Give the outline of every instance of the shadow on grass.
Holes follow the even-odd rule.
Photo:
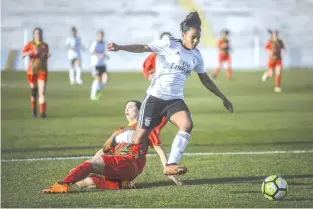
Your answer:
[[[200,185],[221,184],[225,184],[246,183],[262,183],[262,181],[268,176],[248,176],[244,177],[231,177],[219,178],[203,179],[185,180],[183,181],[185,185],[193,186],[196,185]],[[137,188],[144,188],[155,187],[168,186],[173,185],[173,182],[169,181],[160,181],[162,182],[140,183],[137,184]],[[281,175],[288,180],[288,179],[307,178],[313,178],[313,174],[309,174],[305,175]]]

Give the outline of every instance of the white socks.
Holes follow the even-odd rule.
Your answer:
[[[92,98],[92,99],[96,97],[97,93],[104,87],[104,83],[103,82],[98,80],[94,80],[91,86],[91,93],[90,98]]]
[[[129,130],[117,135],[115,138],[115,142],[118,144],[124,142],[128,143],[132,143],[132,135],[136,132],[133,130]]]
[[[70,68],[69,71],[69,75],[70,83],[73,84],[75,83],[74,72],[74,68]]]
[[[177,164],[181,157],[183,153],[187,146],[190,136],[190,134],[186,132],[182,131],[179,131],[175,137],[173,142],[172,145],[171,152],[168,160],[168,164]]]
[[[83,82],[81,78],[81,69],[80,67],[76,67],[76,68],[71,67],[69,70],[69,75],[70,83],[73,84],[77,83],[78,84],[83,84]],[[75,78],[75,74],[76,72],[76,76]]]

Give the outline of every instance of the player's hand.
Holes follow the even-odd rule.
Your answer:
[[[176,185],[181,186],[183,185],[183,182],[179,179],[180,178],[174,175],[168,175],[168,178],[173,181]]]
[[[231,102],[226,98],[223,100],[223,104],[227,110],[231,113],[233,113],[233,106]]]
[[[107,50],[110,51],[119,51],[120,50],[118,45],[114,43],[108,43],[107,46]]]

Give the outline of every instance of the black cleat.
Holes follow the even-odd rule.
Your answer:
[[[47,117],[46,113],[41,113],[40,117],[42,118],[46,118]]]
[[[37,110],[33,110],[32,113],[33,117],[37,117]]]

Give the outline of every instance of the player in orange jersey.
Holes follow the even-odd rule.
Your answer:
[[[268,66],[268,70],[264,73],[262,77],[262,81],[266,81],[267,79],[268,78],[273,76],[273,73],[275,69],[275,86],[274,91],[277,92],[281,92],[281,84],[282,64],[282,52],[285,48],[285,46],[283,42],[278,36],[278,31],[276,30],[277,31],[268,30],[271,36],[271,38],[267,43],[265,47],[265,48],[269,54]]]
[[[148,149],[148,145],[146,144],[137,145],[124,143],[114,144],[113,138],[120,137],[121,133],[128,134],[128,132],[134,132],[137,125],[141,103],[137,101],[132,100],[126,103],[125,113],[126,117],[129,122],[128,126],[123,129],[116,130],[110,138],[106,142],[103,148],[99,150],[91,160],[83,163],[74,169],[61,181],[41,191],[45,193],[53,193],[68,192],[69,186],[76,183],[81,188],[119,189],[124,188],[134,188],[133,180],[142,172],[146,162],[146,156]],[[167,162],[165,153],[160,143],[157,133],[153,130],[149,137],[149,145],[154,147],[160,157],[160,158],[164,168]],[[175,176],[170,176],[168,177],[180,186],[183,183]]]
[[[143,66],[143,74],[146,79],[150,80],[154,77],[155,71],[155,65],[156,61],[157,53],[151,53],[145,60]],[[163,39],[165,37],[170,37],[172,36],[171,33],[167,32],[163,32],[160,36],[160,39]]]
[[[22,52],[23,58],[27,56],[30,58],[27,71],[28,82],[30,86],[31,90],[31,103],[33,116],[36,117],[37,115],[37,95],[38,95],[40,115],[42,118],[46,118],[46,103],[45,94],[48,72],[48,59],[50,55],[49,52],[49,48],[48,44],[43,41],[43,33],[41,28],[35,28],[33,31],[33,40],[27,43]]]
[[[229,53],[230,51],[230,42],[228,37],[229,33],[229,31],[227,30],[223,30],[221,33],[221,37],[218,41],[218,47],[219,51],[218,60],[218,66],[214,72],[213,74],[213,78],[217,78],[218,74],[219,74],[222,67],[223,63],[226,63],[226,75],[228,79],[231,79],[232,74],[231,65],[231,58]]]

